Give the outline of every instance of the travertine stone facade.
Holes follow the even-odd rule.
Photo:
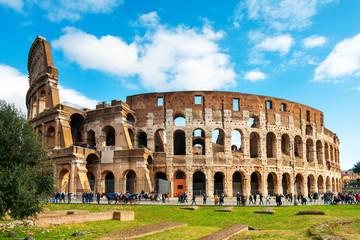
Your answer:
[[[111,105],[104,103],[100,104],[93,110],[59,104],[58,78],[57,69],[53,66],[50,45],[44,38],[38,37],[31,48],[29,55],[29,71],[30,87],[27,95],[28,119],[43,137],[43,146],[52,149],[52,156],[57,165],[58,191],[79,192],[90,189],[105,192],[122,192],[128,190],[132,192],[147,191],[159,188],[157,179],[164,179],[170,182],[173,196],[185,190],[190,193],[211,195],[223,192],[229,196],[241,192],[247,195],[256,192],[265,194],[290,193],[307,193],[331,191],[336,192],[341,190],[341,174],[339,162],[339,140],[335,134],[325,128],[323,112],[308,106],[278,98],[231,92],[207,91],[194,91],[141,94],[127,97],[126,102],[112,100]]]

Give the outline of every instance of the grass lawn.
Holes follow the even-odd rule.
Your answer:
[[[188,227],[181,227],[148,236],[140,239],[197,239],[203,236],[221,229],[232,224],[238,223],[262,229],[261,231],[247,231],[233,237],[232,239],[252,239],[256,238],[271,239],[312,239],[307,230],[314,224],[339,220],[346,221],[351,221],[356,219],[360,219],[360,205],[356,206],[352,205],[348,206],[307,206],[287,207],[273,208],[277,212],[273,215],[264,215],[252,213],[263,208],[259,207],[234,207],[234,211],[229,213],[223,212],[215,212],[214,210],[222,207],[209,206],[201,207],[196,211],[186,210],[179,209],[179,206],[153,206],[85,205],[70,205],[48,204],[43,206],[52,210],[80,209],[95,212],[109,210],[133,210],[135,213],[135,221],[127,222],[122,222],[113,220],[67,225],[45,228],[29,227],[15,230],[22,238],[32,233],[35,239],[69,239],[75,230],[88,232],[87,237],[81,237],[81,239],[97,239],[102,237],[102,233],[138,226],[162,222],[180,222],[187,223]],[[334,232],[345,232],[349,233],[352,239],[359,239],[359,222],[346,226],[342,226],[334,228]],[[320,210],[325,212],[325,216],[299,216],[295,214],[299,211],[308,209]],[[0,239],[7,237],[8,233],[0,232]]]

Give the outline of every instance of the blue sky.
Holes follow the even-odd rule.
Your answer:
[[[38,34],[44,37],[52,44],[54,64],[59,70],[60,93],[62,100],[93,108],[97,101],[126,100],[126,96],[146,92],[180,90],[224,90],[278,97],[308,105],[324,112],[325,126],[340,137],[341,169],[351,168],[359,159],[360,142],[357,138],[360,132],[360,0],[275,0],[183,1],[160,0],[156,1],[124,0],[75,0],[71,1],[49,0],[0,0],[0,98],[13,103],[25,110],[25,95],[28,87],[27,76],[27,59],[29,48]]]

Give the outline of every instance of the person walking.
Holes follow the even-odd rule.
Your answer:
[[[249,204],[252,203],[253,203],[252,193],[251,195],[250,193],[249,198]]]
[[[100,204],[100,198],[101,196],[99,192],[98,191],[96,198],[97,196],[97,203]]]
[[[268,204],[272,204],[270,202],[270,197],[268,193],[266,196],[266,202],[264,203]]]
[[[236,196],[237,202],[237,206],[240,206],[240,202],[241,198],[240,200],[241,197],[239,192],[237,192]]]
[[[207,204],[206,203],[207,197],[206,193],[203,193],[203,205]]]
[[[242,206],[245,206],[246,205],[246,201],[247,201],[245,194],[244,196],[243,194],[241,198]]]
[[[68,202],[70,205],[71,201],[72,193],[70,191],[68,194]]]
[[[194,204],[197,205],[196,200],[196,196],[197,195],[193,194],[191,206],[192,205]]]
[[[259,204],[262,205],[260,204],[264,205],[263,198],[263,196],[261,192],[259,196],[260,201]]]
[[[257,197],[257,193],[255,193],[253,197],[254,203],[255,205],[256,203]]]

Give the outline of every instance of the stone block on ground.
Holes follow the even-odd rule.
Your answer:
[[[221,212],[233,212],[233,207],[228,207],[226,208],[221,209],[217,209],[214,211]]]
[[[254,213],[267,214],[274,214],[275,212],[272,207],[266,207],[261,210],[259,211],[254,211]]]
[[[62,210],[58,211],[46,211],[39,214],[37,216],[38,219],[45,218],[57,217],[61,216],[74,215],[78,215],[85,214],[89,213],[89,211],[83,210]]]
[[[246,225],[238,224],[234,224],[208,235],[205,236],[199,239],[200,240],[216,240],[220,239],[224,240],[228,239],[234,235],[235,235],[248,230],[248,226]]]
[[[130,221],[134,220],[134,215],[135,217],[134,211],[115,211],[114,214],[113,218],[114,220],[125,221]]]
[[[17,237],[20,235],[18,233],[14,232],[9,232],[9,237]]]
[[[325,215],[325,213],[321,211],[313,210],[307,210],[303,211],[300,211],[296,214],[299,215]]]
[[[179,209],[190,210],[198,210],[199,206],[184,206],[186,207],[182,207]]]
[[[77,231],[73,233],[72,236],[76,237],[83,236],[87,236],[87,231]]]
[[[142,226],[128,229],[125,229],[108,233],[105,235],[108,237],[119,239],[130,239],[142,237],[156,233],[175,228],[184,226],[188,226],[187,225],[186,223],[170,222],[164,222],[160,223]]]
[[[27,236],[24,240],[35,240],[35,238],[31,236]]]

